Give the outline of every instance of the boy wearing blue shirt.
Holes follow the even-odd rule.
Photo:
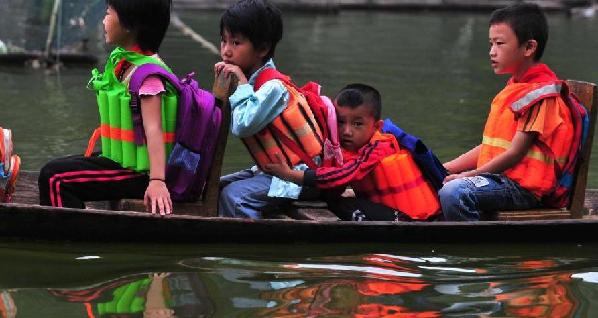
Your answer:
[[[282,37],[283,25],[280,11],[266,0],[241,0],[227,9],[221,18],[220,26],[221,38],[221,46],[220,50],[222,61],[216,64],[214,70],[217,78],[224,72],[223,76],[235,76],[238,83],[236,89],[229,98],[232,113],[231,130],[234,135],[245,140],[259,133],[284,112],[288,105],[290,97],[288,89],[281,81],[276,79],[267,81],[256,90],[254,86],[260,73],[267,68],[275,68],[273,58],[276,46]],[[221,192],[219,204],[219,216],[231,217],[262,218],[262,212],[298,196],[300,187],[285,182],[262,172],[256,166],[233,174],[221,177]],[[250,146],[246,143],[251,153],[256,158]]]

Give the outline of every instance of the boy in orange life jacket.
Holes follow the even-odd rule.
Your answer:
[[[574,133],[570,113],[565,103],[560,97],[561,83],[555,74],[545,65],[540,62],[548,37],[548,28],[545,16],[536,4],[516,4],[493,12],[490,21],[489,33],[491,66],[496,74],[511,74],[505,88],[494,98],[485,127],[481,144],[455,159],[444,164],[450,175],[445,179],[445,183],[439,194],[445,220],[479,220],[482,213],[490,211],[537,208],[543,196],[550,195],[557,182],[555,167],[566,161],[566,146],[572,141]]]
[[[435,191],[425,181],[408,151],[400,148],[394,136],[379,132],[383,125],[381,118],[381,100],[379,92],[371,86],[360,84],[351,84],[342,89],[335,99],[340,144],[342,149],[344,165],[337,167],[320,167],[314,170],[309,169],[304,171],[291,170],[282,159],[277,163],[266,165],[266,171],[281,178],[299,184],[326,189],[344,190],[347,185],[351,185],[356,194],[356,198],[343,198],[338,195],[329,197],[328,202],[330,209],[342,219],[359,221],[366,220],[395,221],[426,220],[439,214],[440,208]]]

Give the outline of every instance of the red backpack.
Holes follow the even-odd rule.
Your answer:
[[[565,81],[563,83],[561,95],[569,108],[574,130],[573,140],[569,146],[569,151],[566,163],[561,167],[555,162],[555,167],[557,179],[557,183],[553,192],[549,195],[543,198],[542,201],[545,206],[561,208],[567,206],[570,202],[572,191],[575,181],[575,177],[580,160],[582,150],[586,147],[589,130],[589,117],[587,108],[581,102],[577,96],[570,91]],[[539,145],[552,159],[556,160],[556,156],[548,146],[540,142]]]

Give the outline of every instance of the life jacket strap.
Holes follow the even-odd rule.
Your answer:
[[[97,128],[96,128],[89,139],[87,148],[84,154],[85,157],[90,157],[92,154],[95,148],[95,145],[97,141],[100,137],[101,133],[101,128],[99,127]]]
[[[302,149],[292,140],[288,137],[274,125],[269,126],[279,140],[299,157],[310,169],[316,169],[317,166],[313,159],[308,156],[306,152]]]

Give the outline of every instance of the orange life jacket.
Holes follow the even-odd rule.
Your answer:
[[[379,203],[400,211],[404,213],[413,219],[420,220],[427,219],[440,211],[440,205],[437,193],[434,189],[424,178],[420,170],[413,159],[409,151],[400,148],[396,139],[393,135],[376,132],[370,141],[373,142],[378,140],[385,141],[392,141],[396,153],[386,157],[380,163],[374,170],[361,180],[351,184],[356,194],[365,197],[374,202]]]
[[[313,113],[304,97],[295,88],[288,84],[281,81],[289,93],[289,98],[286,109],[269,124],[255,135],[248,137],[242,139],[257,165],[263,170],[265,164],[277,162],[275,154],[282,154],[289,166],[293,166],[303,162],[309,165],[313,169],[317,168],[311,164],[311,158],[318,156],[322,154],[324,142],[322,137],[322,133],[317,123]]]
[[[546,131],[538,137],[525,156],[514,166],[502,173],[539,198],[552,192],[557,184],[557,170],[562,168],[567,161],[569,147],[574,137],[571,116],[569,109],[561,97],[563,82],[559,81],[537,83],[509,83],[493,100],[490,113],[484,131],[480,153],[476,167],[480,167],[509,149],[518,126],[517,118],[523,114],[532,106],[540,102],[545,106],[552,106],[551,102],[557,104],[558,114],[547,114],[544,119],[546,125],[557,128],[550,132]]]

